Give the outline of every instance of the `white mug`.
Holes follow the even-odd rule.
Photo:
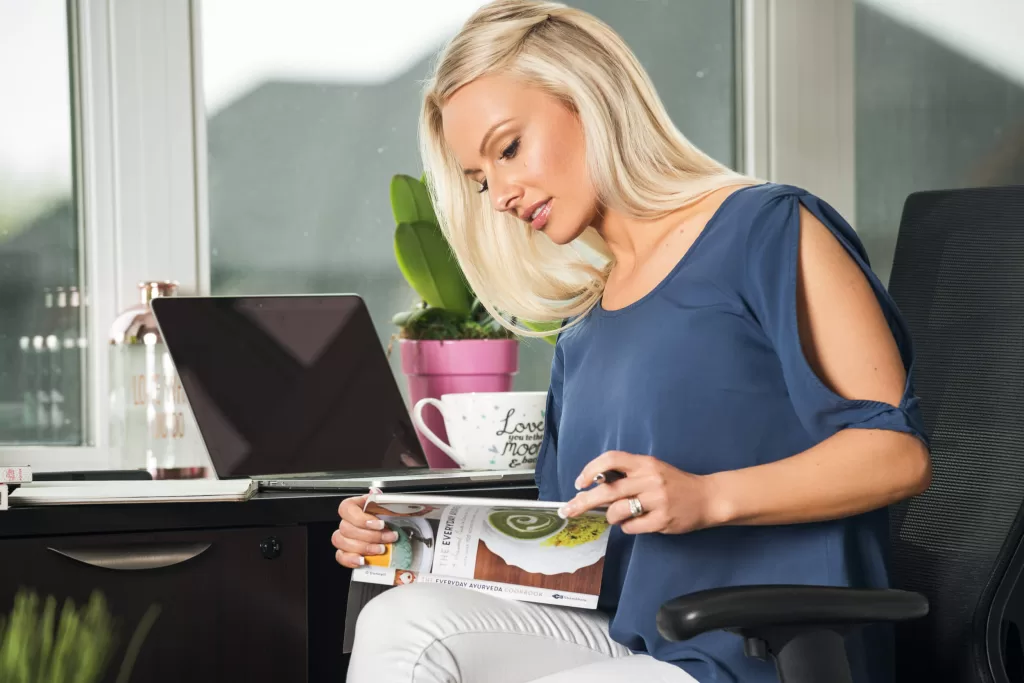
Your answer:
[[[441,400],[426,397],[416,403],[412,412],[413,421],[421,433],[461,467],[471,469],[499,469],[532,468],[535,464],[543,437],[547,393],[543,392],[491,392],[477,393],[443,394]],[[422,412],[427,405],[435,406],[442,415],[450,444],[444,442],[428,428],[423,419]]]

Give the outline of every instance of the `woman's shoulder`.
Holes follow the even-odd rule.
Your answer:
[[[705,225],[702,233],[691,248],[692,272],[710,268],[721,275],[734,271],[738,274],[743,272],[742,264],[757,238],[774,214],[792,209],[808,193],[800,187],[770,182],[759,182],[734,187],[723,197],[721,192],[718,206]]]
[[[731,214],[752,217],[769,207],[787,199],[797,199],[811,196],[809,192],[803,188],[792,185],[767,181],[753,184],[741,186],[728,196],[722,206],[729,209]]]
[[[825,203],[803,188],[788,184],[763,182],[741,186],[726,197],[691,250],[686,268],[678,269],[679,288],[692,288],[695,281],[711,283],[720,291],[727,294],[747,291],[753,283],[750,271],[773,270],[781,277],[787,277],[789,262],[796,258],[800,235],[801,207],[807,207],[814,214],[823,218],[838,236],[850,241],[841,218],[823,216],[819,209]]]
[[[809,247],[805,249],[800,245],[821,244],[822,236],[830,234],[864,271],[870,271],[870,264],[864,244],[852,227],[838,211],[821,198],[803,188],[786,184],[764,183],[742,189],[743,195],[731,208],[733,218],[722,241],[723,248],[739,266],[735,272],[747,286],[762,287],[768,280],[778,280],[784,284],[794,284],[799,260],[803,258],[819,258],[817,252]]]
[[[758,250],[765,240],[788,239],[797,238],[799,234],[800,208],[805,207],[817,218],[829,224],[833,231],[846,238],[853,229],[847,230],[846,222],[823,200],[804,188],[794,185],[770,182],[763,182],[739,188],[723,202],[716,221],[715,231],[734,255],[747,255],[753,250]]]

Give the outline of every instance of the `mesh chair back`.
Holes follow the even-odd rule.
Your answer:
[[[928,619],[907,623],[897,629],[897,682],[961,683],[1022,681],[1020,633],[1016,625],[1000,618],[1006,595],[994,600],[1021,537],[1021,508],[1024,501],[1024,187],[1001,187],[916,193],[907,198],[902,217],[889,289],[908,324],[916,347],[915,384],[931,439],[934,483],[926,494],[893,507],[891,518],[892,555],[890,564],[894,586],[924,593],[932,604]],[[988,658],[993,645],[995,661],[1010,663],[1009,677],[993,674]],[[990,615],[995,614],[994,631],[986,633]]]

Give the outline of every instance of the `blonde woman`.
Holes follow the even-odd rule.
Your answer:
[[[441,55],[425,97],[422,118],[423,156],[444,231],[477,294],[501,320],[567,321],[556,346],[537,481],[542,498],[565,502],[566,517],[606,504],[612,530],[600,611],[579,611],[515,602],[468,591],[416,584],[391,590],[370,603],[359,618],[349,682],[598,683],[628,681],[775,683],[774,665],[744,656],[740,637],[717,631],[680,643],[661,639],[654,620],[660,604],[679,595],[720,586],[785,583],[878,587],[886,586],[887,505],[923,491],[930,479],[930,460],[911,377],[912,346],[899,312],[870,268],[857,234],[827,203],[798,188],[760,182],[738,175],[697,150],[672,124],[639,62],[613,31],[589,14],[556,3],[504,0],[485,6],[471,17]],[[333,538],[341,565],[356,567],[389,540],[356,499],[341,504],[342,523]],[[856,683],[888,682],[891,642],[871,629],[847,639]],[[624,479],[589,487],[596,473],[619,469]]]

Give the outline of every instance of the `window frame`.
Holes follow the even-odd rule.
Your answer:
[[[0,465],[28,465],[38,470],[99,468],[109,465],[104,430],[98,429],[103,416],[100,385],[95,379],[104,361],[104,349],[93,333],[108,318],[112,320],[113,265],[111,259],[113,206],[111,194],[113,171],[109,145],[112,134],[108,107],[110,88],[109,75],[104,66],[109,60],[105,3],[82,4],[73,0],[67,3],[67,11],[72,122],[73,196],[76,208],[80,271],[84,276],[81,290],[89,304],[80,308],[82,329],[89,340],[84,357],[86,379],[81,388],[85,412],[83,421],[85,446],[16,445],[0,446]]]
[[[744,0],[743,16],[744,120],[743,143],[745,172],[761,179],[799,186],[825,199],[855,227],[855,222],[854,0]]]
[[[68,0],[69,67],[72,71],[72,104],[74,187],[85,298],[82,324],[88,339],[84,391],[86,438],[83,446],[0,445],[0,465],[28,465],[39,471],[122,468],[109,447],[109,395],[108,330],[119,312],[138,301],[137,282],[146,279],[176,279],[184,292],[200,293],[197,256],[196,137],[193,126],[192,4],[166,0]]]

